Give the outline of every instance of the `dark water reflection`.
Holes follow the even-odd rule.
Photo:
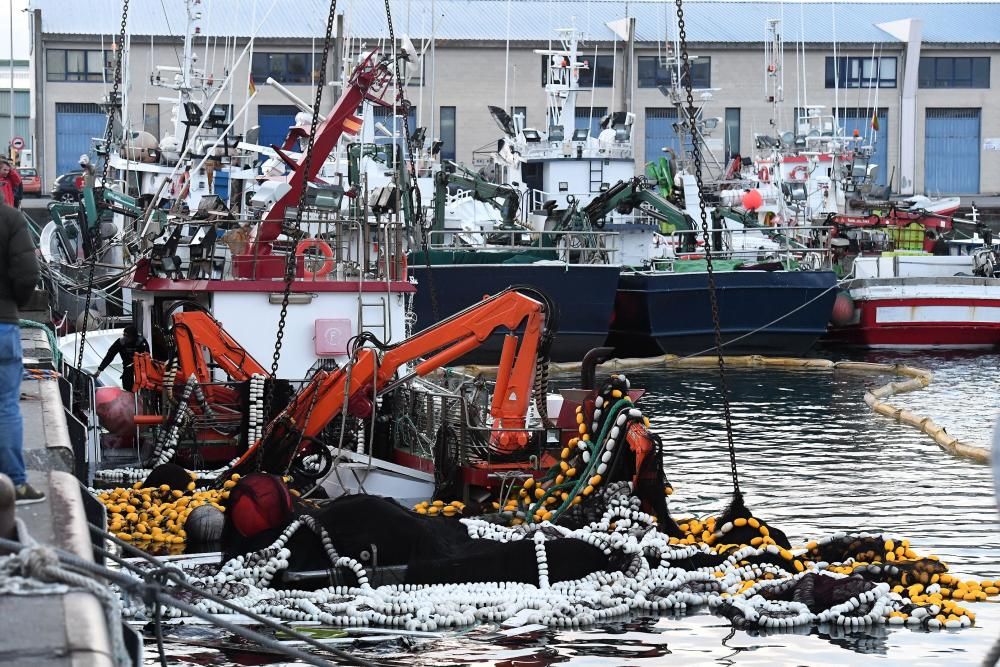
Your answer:
[[[871,413],[862,401],[863,387],[883,384],[890,377],[841,372],[730,369],[732,414],[742,490],[755,513],[782,528],[796,544],[838,530],[879,530],[909,538],[916,550],[940,555],[958,575],[1000,579],[1000,531],[989,468],[953,458],[917,431]],[[642,618],[585,632],[554,630],[497,642],[475,641],[476,632],[439,642],[405,659],[410,665],[629,665],[758,664],[783,665],[906,664],[977,664],[1000,631],[1000,607],[992,602],[969,605],[977,614],[977,626],[960,632],[930,632],[879,628],[859,633],[827,626],[782,634],[734,632],[726,621],[702,612],[683,617]],[[667,474],[676,489],[670,505],[675,515],[715,513],[726,504],[731,483],[715,372],[646,370],[628,373],[634,384],[648,389],[641,405],[664,440]],[[893,403],[934,418],[954,436],[987,445],[1000,407],[1000,355],[904,355],[873,354],[855,359],[893,363],[901,361],[933,370],[936,379],[928,389],[892,398]],[[227,664],[202,657],[186,664]]]

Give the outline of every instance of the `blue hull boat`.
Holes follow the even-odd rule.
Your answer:
[[[418,257],[410,260],[408,271],[418,282],[414,303],[414,309],[417,319],[414,329],[419,330],[458,312],[490,295],[512,286],[528,286],[543,292],[556,308],[556,333],[549,357],[554,361],[579,361],[591,349],[605,344],[613,311],[620,270],[618,265],[548,263],[480,264],[433,264],[431,277]],[[461,359],[462,363],[498,364],[503,333],[497,331],[487,343]],[[432,289],[436,295],[438,310],[436,318],[432,304]]]
[[[826,332],[836,297],[837,276],[831,271],[782,271],[734,270],[715,273],[724,350],[726,354],[794,355],[804,353]],[[694,272],[625,272],[620,276],[613,321],[608,342],[620,357],[652,356],[666,353],[682,355],[714,353],[714,335],[706,272]]]

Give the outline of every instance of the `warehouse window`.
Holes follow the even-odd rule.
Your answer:
[[[31,147],[30,110],[30,93],[26,91],[14,91],[14,115],[13,128],[10,124],[11,111],[10,106],[10,90],[0,90],[0,128],[4,131],[10,131],[10,137],[18,136],[24,139],[27,147]]]
[[[667,65],[664,59],[658,56],[639,56],[637,62],[638,88],[657,88],[661,86],[671,87],[675,79],[676,68]],[[692,88],[711,88],[711,57],[696,57],[691,59],[690,64],[692,75]]]
[[[440,154],[441,160],[455,160],[457,152],[456,147],[456,107],[452,106],[444,106],[440,108],[440,138],[443,142]]]
[[[46,75],[47,81],[77,81],[100,82],[113,79],[113,71],[114,65],[111,51],[72,49],[47,49],[46,54]]]
[[[578,84],[580,88],[593,88],[612,87],[615,73],[614,71],[616,62],[615,57],[611,55],[596,55],[591,55],[577,57],[580,62],[586,63],[587,67],[579,69],[579,77]],[[541,71],[542,85],[546,85],[549,58],[553,56],[543,55],[541,61],[542,67]]]
[[[920,57],[918,78],[919,88],[990,88],[990,57]]]
[[[826,88],[895,88],[897,84],[897,57],[839,57],[835,59],[831,57],[826,57]]]
[[[258,52],[253,54],[252,65],[252,76],[255,84],[264,84],[269,76],[281,84],[310,84],[313,80],[313,58],[311,54],[305,53],[284,53]]]

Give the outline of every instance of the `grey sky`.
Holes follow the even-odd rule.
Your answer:
[[[10,57],[11,49],[10,37],[11,33],[10,19],[12,6],[14,15],[13,34],[13,59],[28,59],[30,39],[29,14],[21,10],[27,9],[28,0],[0,0],[0,41],[0,59],[5,60]]]

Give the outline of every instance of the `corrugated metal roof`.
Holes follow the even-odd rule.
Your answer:
[[[1000,3],[807,2],[803,3],[701,1],[688,1],[685,6],[688,41],[697,43],[762,42],[767,18],[784,18],[784,41],[831,42],[835,24],[838,43],[895,42],[894,38],[876,28],[874,24],[908,18],[922,18],[925,43],[1000,43]],[[604,23],[624,17],[626,4],[616,0],[391,0],[395,31],[417,37],[430,36],[433,13],[433,32],[440,40],[495,40],[544,41],[553,38],[556,28],[575,26],[593,40],[610,40],[614,36]],[[328,0],[203,0],[201,34],[249,36],[254,25],[261,25],[257,35],[262,38],[319,38],[329,9]],[[31,7],[42,9],[42,29],[47,34],[117,34],[121,7],[121,0],[31,0]],[[184,31],[184,0],[131,0],[129,31],[136,35],[177,35]],[[656,42],[673,29],[673,4],[662,0],[631,0],[627,5],[629,15],[636,17],[637,42]],[[385,15],[379,0],[340,0],[337,10],[345,13],[351,35],[376,39],[387,34]]]

